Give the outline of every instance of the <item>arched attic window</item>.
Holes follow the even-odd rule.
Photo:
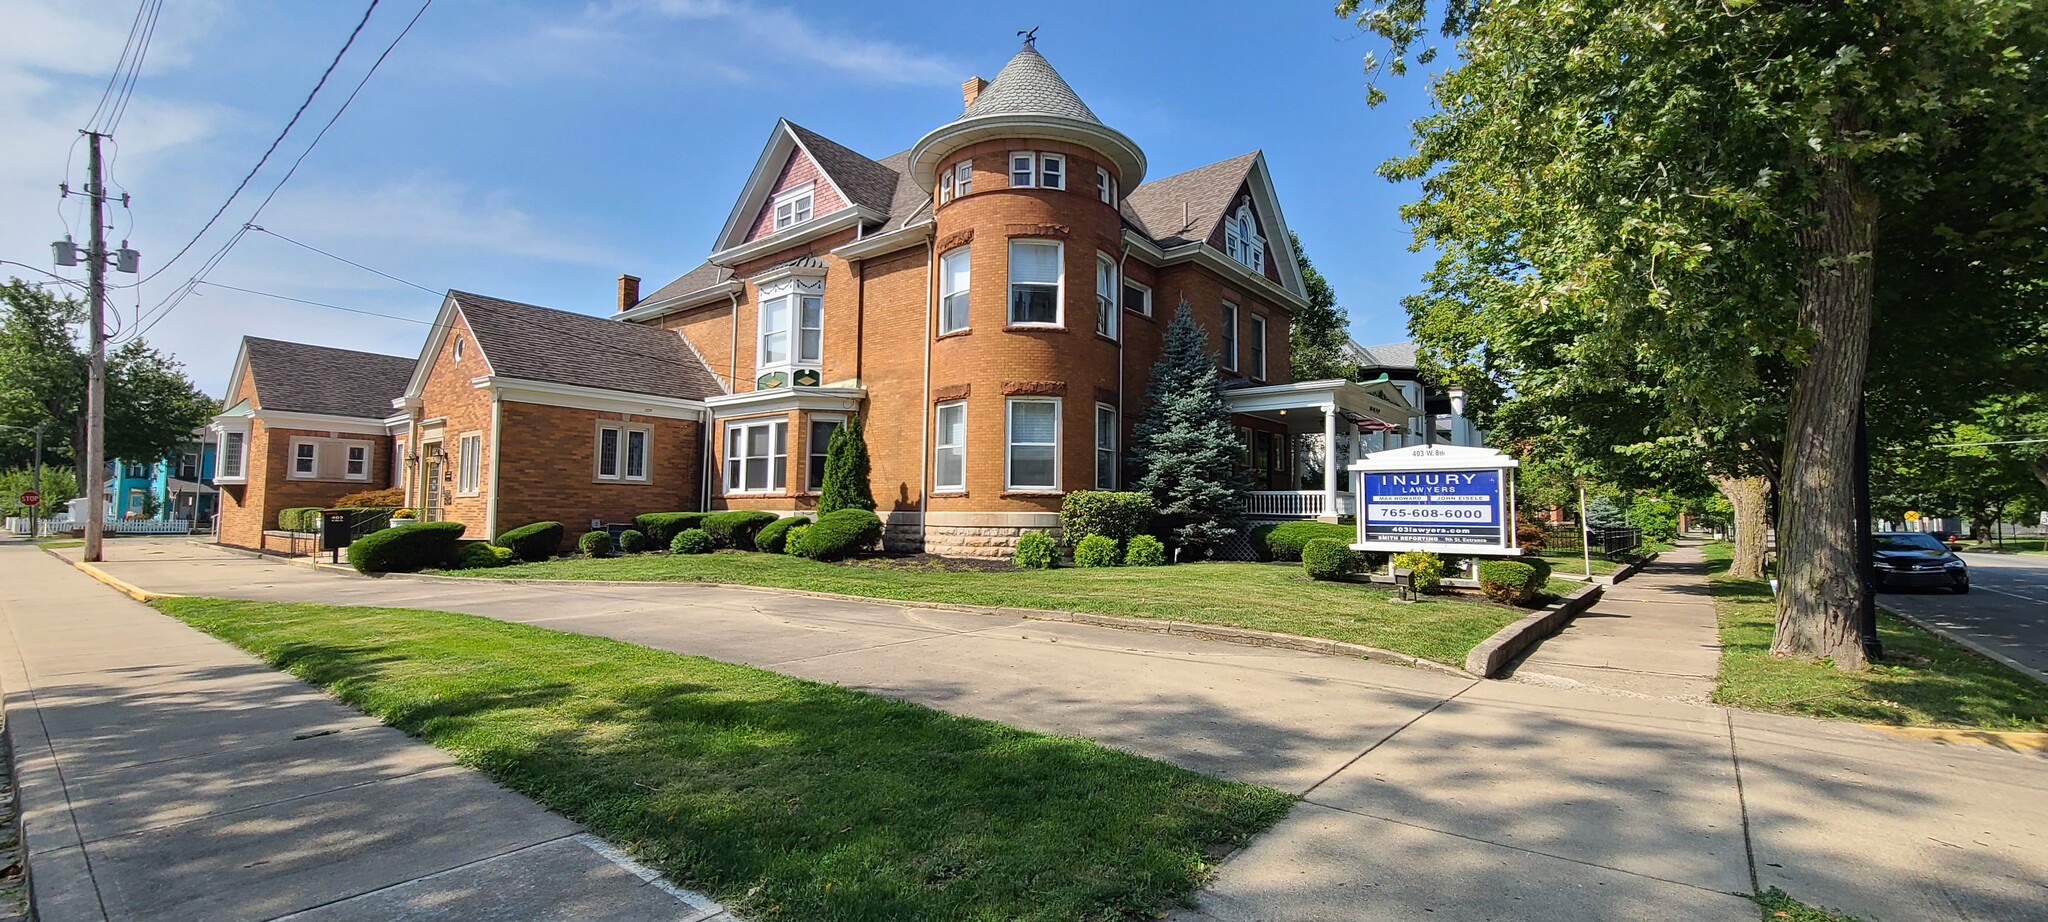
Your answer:
[[[1250,204],[1246,202],[1225,221],[1225,250],[1230,257],[1258,273],[1264,273],[1265,241],[1259,234]]]

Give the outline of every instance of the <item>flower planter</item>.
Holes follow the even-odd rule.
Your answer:
[[[401,526],[415,524],[418,520],[414,518],[399,518],[395,517],[388,520],[389,527],[396,528]]]

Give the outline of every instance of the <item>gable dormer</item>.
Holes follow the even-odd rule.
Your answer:
[[[1251,183],[1241,185],[1224,211],[1208,242],[1227,258],[1276,283],[1284,283],[1280,267],[1276,265],[1278,254],[1266,220],[1252,191]]]
[[[723,266],[844,229],[886,221],[898,177],[896,172],[811,131],[779,118],[714,246],[711,262]]]
[[[758,210],[743,242],[748,242],[807,223],[814,218],[834,213],[846,207],[848,202],[806,149],[799,145],[790,150]]]

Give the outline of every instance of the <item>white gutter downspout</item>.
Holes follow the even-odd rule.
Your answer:
[[[1124,433],[1125,362],[1125,344],[1128,336],[1124,318],[1128,313],[1122,301],[1126,288],[1124,275],[1131,248],[1130,242],[1125,241],[1118,263],[1117,289],[1114,299],[1114,308],[1118,315],[1114,319],[1117,334],[1117,376],[1116,437],[1118,446],[1115,474],[1115,489],[1126,490],[1130,487],[1124,480],[1125,467],[1124,460],[1127,455]]]
[[[495,538],[498,519],[499,482],[502,423],[502,399],[499,391],[494,385],[491,389],[491,417],[489,487],[486,497],[487,502],[484,539],[488,541]]]
[[[714,468],[721,464],[723,459],[714,460],[712,452],[717,443],[713,432],[715,416],[707,407],[700,416],[703,442],[699,511],[711,510],[711,487]],[[728,382],[729,393],[738,393],[737,368],[737,326],[738,292],[728,292],[732,322]]]
[[[924,321],[923,372],[922,392],[923,398],[920,453],[919,541],[921,551],[928,550],[928,499],[931,488],[931,459],[929,455],[932,424],[931,356],[932,352],[932,320],[935,307],[933,288],[936,229],[934,215],[934,234],[927,237],[926,307]]]

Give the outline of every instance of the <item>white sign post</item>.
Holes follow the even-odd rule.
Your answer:
[[[1519,465],[1515,459],[1494,449],[1446,445],[1424,445],[1370,453],[1349,466],[1359,510],[1356,551],[1392,552],[1423,551],[1456,556],[1517,556],[1514,471]]]

